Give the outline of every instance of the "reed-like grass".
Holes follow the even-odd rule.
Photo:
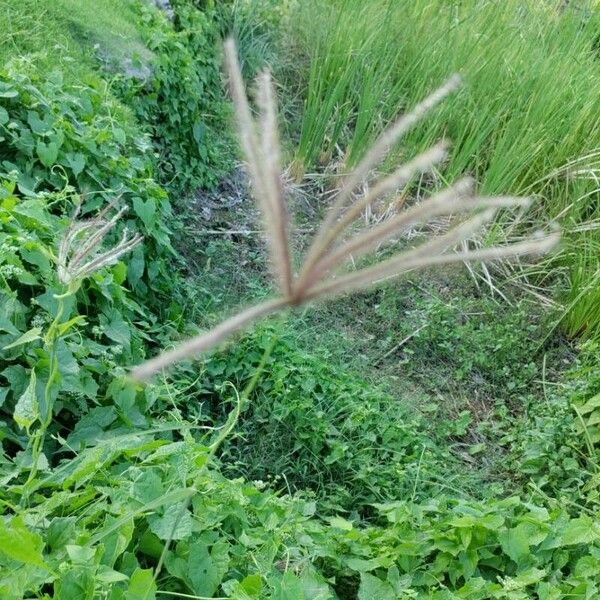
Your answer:
[[[578,11],[573,3],[561,12],[556,3],[539,0],[469,0],[459,3],[442,0],[414,0],[410,2],[346,0],[327,3],[310,0],[302,3],[294,20],[296,33],[312,58],[305,89],[306,98],[295,162],[297,176],[333,159],[345,168],[354,166],[386,124],[453,72],[460,72],[466,82],[462,90],[407,136],[399,153],[414,154],[445,136],[454,142],[442,177],[449,179],[468,174],[479,180],[483,194],[506,193],[535,195],[546,216],[559,217],[567,232],[572,231],[570,249],[563,254],[565,271],[581,273],[582,278],[597,277],[600,259],[588,257],[589,234],[584,240],[575,232],[582,223],[600,217],[598,197],[599,179],[590,177],[574,186],[569,165],[576,164],[578,172],[593,170],[600,144],[600,52],[597,41],[600,10]],[[590,303],[573,280],[571,288],[563,298],[566,307],[575,302]],[[584,325],[600,330],[600,319],[590,319]]]

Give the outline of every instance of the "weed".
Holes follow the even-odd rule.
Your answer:
[[[225,354],[212,356],[204,362],[199,385],[202,391],[198,399],[205,406],[204,415],[212,423],[222,420],[231,385],[240,388],[252,376],[263,349],[276,337],[278,341],[265,372],[241,417],[237,432],[224,447],[221,461],[223,471],[253,479],[285,483],[293,490],[311,489],[316,492],[322,505],[342,506],[355,511],[369,512],[371,502],[411,497],[420,498],[440,494],[450,487],[454,490],[472,486],[460,473],[460,462],[449,452],[440,452],[446,433],[443,429],[429,428],[414,409],[408,408],[409,398],[400,399],[375,385],[369,386],[355,374],[330,365],[330,357],[299,350],[290,334],[282,334],[270,328],[260,328]]]
[[[417,268],[481,260],[497,260],[505,257],[544,254],[558,243],[559,233],[542,234],[512,245],[451,253],[445,251],[467,239],[492,219],[501,208],[528,207],[528,199],[507,197],[472,197],[472,181],[462,180],[425,201],[362,232],[345,242],[340,239],[365,207],[403,187],[417,174],[429,171],[445,157],[444,144],[437,145],[396,169],[393,173],[374,182],[372,190],[362,198],[351,201],[354,190],[377,164],[385,158],[394,144],[450,93],[456,89],[460,81],[455,77],[423,100],[409,113],[401,117],[381,135],[345,180],[308,250],[299,273],[294,273],[287,211],[281,173],[281,160],[274,90],[268,71],[259,77],[258,102],[260,110],[258,120],[254,120],[248,103],[234,42],[230,39],[226,44],[226,56],[232,96],[237,110],[241,144],[245,153],[255,197],[261,212],[272,271],[281,296],[249,308],[210,330],[137,367],[132,375],[137,379],[146,379],[172,364],[214,347],[251,322],[284,309],[328,296],[362,289]],[[444,235],[433,236],[421,245],[350,273],[335,275],[341,267],[363,255],[372,253],[402,230],[437,217],[459,213],[476,213],[467,220],[451,228]]]
[[[135,600],[171,597],[301,600],[431,598],[506,599],[596,597],[600,584],[600,530],[594,520],[597,504],[597,348],[591,343],[574,372],[564,404],[553,398],[545,359],[540,384],[531,381],[530,346],[539,335],[537,313],[520,305],[498,312],[491,303],[479,316],[476,300],[424,301],[387,285],[316,309],[323,322],[304,328],[309,312],[279,326],[261,326],[223,353],[214,353],[142,387],[125,376],[125,366],[143,361],[153,347],[172,345],[192,318],[213,327],[223,306],[239,303],[241,281],[254,282],[247,294],[264,298],[267,286],[254,269],[244,268],[239,243],[195,243],[194,254],[207,260],[188,269],[201,279],[182,280],[170,242],[174,223],[167,193],[155,182],[155,156],[148,138],[106,82],[89,71],[84,43],[112,37],[105,29],[114,9],[116,37],[139,30],[167,41],[156,46],[159,92],[170,86],[177,68],[191,79],[206,74],[210,106],[223,107],[215,69],[216,47],[198,38],[213,35],[213,0],[177,1],[175,28],[163,21],[129,21],[137,13],[112,1],[56,0],[44,14],[56,15],[69,6],[71,29],[48,19],[45,32],[27,12],[39,2],[9,3],[9,43],[24,52],[42,50],[46,58],[15,60],[0,76],[0,359],[0,597],[10,600],[29,598]],[[338,235],[373,195],[354,199],[355,189],[395,141],[387,134],[347,180],[298,275],[294,276],[279,174],[273,93],[263,75],[257,96],[262,136],[257,135],[237,70],[234,75],[255,192],[266,216],[272,268],[285,305],[303,302],[323,284],[344,289],[407,266],[407,252],[386,255],[395,263],[358,260],[356,270],[331,276],[349,255],[375,249],[374,238],[408,222],[395,219],[343,240]],[[473,462],[483,451],[473,444],[470,460],[459,448],[476,414],[446,411],[414,382],[432,356],[444,364],[441,375],[465,388],[475,372],[490,393],[513,381],[513,397],[527,403],[528,415],[510,414],[506,405],[497,408],[509,464],[505,482],[510,498]],[[314,348],[343,321],[352,302],[366,332],[381,337],[360,342],[383,370],[412,349],[412,368],[371,385],[351,366],[371,363],[346,360],[358,347],[337,345],[334,357]],[[183,143],[183,150],[158,156],[163,174],[182,157],[193,155],[188,126],[198,114],[189,104],[182,109],[181,131],[170,121],[154,129],[157,144]],[[405,212],[399,219],[426,218],[442,201],[469,209],[512,205],[516,200],[460,198],[443,193]],[[439,147],[377,183],[372,192],[388,193],[443,153]],[[73,46],[79,65],[65,76],[40,66],[56,58],[55,41]],[[458,261],[440,250],[461,235],[426,241],[427,260]],[[197,173],[185,172],[170,189],[218,176],[201,160]],[[168,102],[190,100],[186,82],[178,82]],[[31,39],[10,27],[32,23]],[[251,246],[247,260],[262,263],[262,252]],[[406,309],[415,321],[430,320],[436,331],[409,322]],[[364,140],[372,133],[368,119],[362,126]],[[460,307],[479,318],[461,320]],[[151,101],[147,117],[162,114]],[[231,321],[225,321],[220,333],[231,334]],[[264,479],[247,482],[233,474]],[[193,57],[194,44],[206,54]]]
[[[123,82],[120,93],[133,108],[139,121],[148,124],[158,155],[158,174],[165,185],[178,194],[194,192],[201,187],[214,187],[231,167],[232,142],[227,132],[229,111],[222,92],[218,46],[218,27],[213,17],[198,10],[186,2],[174,2],[176,20],[173,24],[161,12],[145,5],[140,6],[146,42],[154,54],[150,82],[129,79]]]

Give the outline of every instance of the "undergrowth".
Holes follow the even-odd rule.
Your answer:
[[[152,74],[149,81],[130,78],[122,85],[121,93],[134,111],[139,121],[149,126],[158,156],[158,175],[167,187],[177,194],[194,192],[199,188],[213,187],[231,170],[232,139],[227,127],[230,111],[224,97],[220,73],[219,32],[214,11],[201,12],[185,1],[173,2],[174,22],[170,22],[165,15],[140,3],[141,20],[144,25],[144,40],[156,58],[151,63]]]
[[[142,387],[126,377],[128,367],[193,330],[189,322],[205,327],[246,299],[262,299],[269,291],[258,266],[265,252],[250,238],[194,238],[186,267],[173,246],[181,247],[182,230],[193,231],[199,220],[186,211],[181,192],[217,182],[231,161],[227,105],[222,96],[217,31],[247,17],[248,72],[262,66],[271,32],[253,28],[249,14],[268,14],[273,25],[287,24],[291,2],[254,8],[243,2],[216,7],[210,2],[173,2],[177,16],[173,25],[152,8],[112,2],[9,2],[0,20],[6,35],[0,45],[0,238],[0,598],[10,600],[151,600],[177,597],[287,600],[448,598],[522,600],[597,597],[600,592],[599,463],[600,382],[597,343],[586,342],[576,357],[549,326],[555,316],[510,294],[513,306],[491,299],[454,274],[418,286],[414,280],[306,310],[270,326],[260,326],[225,348]],[[113,201],[130,208],[96,250],[114,248],[126,229],[144,235],[144,242],[112,264],[99,264],[71,286],[58,273],[63,235]],[[92,47],[121,40],[125,56],[154,65],[146,81],[119,74]],[[146,52],[129,54],[141,39],[150,45]],[[175,201],[186,229],[172,213]]]
[[[224,445],[221,459],[224,471],[239,474],[252,479],[269,481],[275,479],[292,490],[313,490],[323,504],[365,513],[372,502],[410,497],[414,500],[438,495],[449,489],[467,494],[475,489],[475,477],[461,477],[459,462],[446,447],[448,437],[461,433],[461,422],[428,424],[408,402],[408,398],[399,398],[376,386],[368,385],[353,373],[331,365],[330,356],[300,351],[290,331],[283,337],[270,329],[259,330],[222,356],[216,356],[206,363],[199,383],[207,416],[217,423],[224,418],[223,411],[232,410],[226,401],[233,385],[240,390],[252,375],[264,349],[276,335],[277,344],[267,364],[267,372],[263,375],[240,418],[236,434]]]

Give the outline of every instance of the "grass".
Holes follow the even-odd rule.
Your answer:
[[[556,246],[560,236],[554,233],[511,244],[473,250],[463,246],[456,252],[450,252],[492,220],[500,209],[527,208],[529,199],[508,196],[475,197],[471,180],[467,178],[433,195],[422,202],[359,232],[345,241],[344,234],[360,217],[363,210],[399,188],[404,188],[414,176],[428,174],[446,156],[443,144],[436,145],[396,168],[391,175],[373,181],[371,191],[357,198],[352,194],[374,168],[386,159],[394,144],[424,118],[430,110],[457,88],[456,76],[418,103],[412,111],[400,117],[379,136],[344,181],[340,191],[302,259],[302,266],[296,272],[290,235],[290,222],[283,182],[275,90],[269,71],[265,71],[256,78],[258,115],[254,118],[248,101],[235,42],[231,38],[225,42],[225,60],[229,77],[231,94],[236,111],[240,143],[243,149],[254,197],[261,213],[264,236],[269,253],[268,264],[278,288],[276,296],[240,312],[216,326],[141,364],[134,369],[133,376],[142,382],[174,364],[211,349],[258,319],[320,299],[365,289],[413,270],[462,262],[467,263],[528,255],[543,255]],[[455,220],[442,236],[430,231],[415,247],[393,247],[390,258],[383,260],[378,248],[411,227],[424,226],[435,218],[453,214],[466,216],[457,225]],[[343,269],[350,263],[356,268],[356,258],[369,255],[370,265],[347,272]]]
[[[563,267],[598,285],[598,262],[587,248],[590,238],[598,241],[598,233],[578,234],[580,226],[598,219],[597,149],[600,145],[600,64],[596,42],[599,12],[590,12],[586,18],[576,9],[558,13],[549,3],[515,0],[504,2],[469,0],[459,5],[441,0],[399,3],[382,1],[367,2],[302,3],[294,21],[295,32],[310,58],[310,70],[304,80],[292,71],[295,81],[302,80],[306,97],[294,164],[296,175],[333,161],[343,170],[354,165],[386,123],[411,106],[456,71],[464,77],[464,88],[408,136],[399,153],[410,156],[444,136],[452,142],[450,158],[438,176],[450,181],[466,173],[475,176],[483,193],[508,192],[535,196],[541,218],[557,218],[570,235],[565,254],[547,268]],[[595,301],[567,277],[566,293],[560,299],[573,308],[571,315],[578,329],[590,328],[590,335],[600,332],[600,321],[585,309]],[[581,311],[588,314],[586,321],[577,320]]]
[[[0,61],[4,63],[13,58],[27,57],[40,69],[60,67],[64,71],[75,76],[87,70],[95,70],[94,53],[96,44],[113,59],[121,60],[149,54],[142,41],[133,3],[116,0],[101,0],[90,2],[83,0],[55,0],[48,2],[41,0],[5,0],[0,15],[0,28],[3,32],[0,42]]]
[[[107,0],[94,5],[73,0],[48,4],[11,2],[9,46],[24,56],[1,76],[0,127],[6,147],[0,186],[0,480],[0,598],[74,600],[81,598],[265,598],[362,600],[368,598],[542,598],[593,597],[600,583],[598,424],[600,420],[598,346],[590,340],[576,362],[570,349],[549,325],[546,307],[521,296],[519,287],[499,283],[504,299],[496,299],[462,270],[427,271],[293,311],[237,337],[228,347],[180,365],[143,386],[127,376],[131,366],[200,329],[214,327],[229,310],[264,300],[278,281],[282,307],[324,297],[322,280],[339,292],[406,267],[407,243],[423,241],[429,252],[416,265],[457,260],[441,253],[437,225],[406,241],[391,240],[399,215],[344,240],[337,236],[390,181],[384,174],[363,198],[352,193],[377,160],[363,162],[360,150],[394,114],[380,116],[378,97],[386,88],[362,69],[372,88],[322,160],[334,160],[341,146],[358,170],[346,180],[342,197],[311,248],[286,219],[279,177],[273,93],[264,75],[258,88],[258,128],[236,71],[245,145],[271,248],[265,249],[242,179],[178,204],[176,219],[168,205],[181,195],[163,190],[155,179],[159,156],[142,132],[152,115],[123,109],[140,95],[111,96],[112,74],[99,69],[93,45],[120,45],[128,57],[139,26],[148,40],[166,34],[170,42],[152,48],[165,69],[164,88],[173,104],[157,99],[167,117],[182,117],[181,104],[198,109],[194,72],[209,58],[211,77],[200,77],[207,95],[221,92],[214,43],[197,24],[215,25],[188,2],[174,32],[165,20],[156,31],[147,18],[135,23],[127,6]],[[247,72],[254,72],[269,56],[270,32],[245,24],[241,13],[237,31],[245,34]],[[90,189],[98,184],[125,189],[112,214],[92,217],[104,197],[89,194],[80,218],[71,217],[80,194]],[[593,231],[583,231],[589,254],[578,253],[584,268],[569,273],[584,297],[597,250]],[[304,227],[312,229],[322,196],[310,195],[289,203]],[[581,198],[594,168],[582,159],[568,185]],[[264,14],[284,24],[287,2],[257,0]],[[564,168],[538,177],[541,188],[560,188]],[[59,79],[50,69],[58,64],[72,77],[94,78],[95,86]],[[132,232],[101,240],[119,216]],[[161,136],[166,146],[178,147],[180,126],[176,123]],[[429,199],[407,210],[426,218],[436,204]],[[292,276],[297,249],[309,250],[298,276]],[[495,208],[516,202],[488,198],[481,203]],[[364,252],[349,274],[337,268]],[[397,186],[414,172],[404,169],[390,180]],[[443,200],[472,210],[474,204],[449,196]],[[555,320],[570,328],[570,310]],[[24,175],[38,178],[37,194]],[[383,53],[387,42],[369,39]],[[48,28],[34,28],[41,14]],[[379,235],[392,243],[378,249]],[[74,62],[61,58],[67,46]],[[367,17],[375,2],[360,8]],[[353,147],[345,145],[354,126]]]

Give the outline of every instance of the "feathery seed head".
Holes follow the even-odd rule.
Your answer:
[[[298,273],[293,271],[287,212],[282,184],[275,98],[270,75],[264,72],[257,79],[259,116],[255,122],[247,98],[234,43],[229,39],[225,44],[225,57],[232,97],[236,110],[240,138],[256,200],[261,210],[264,233],[269,251],[271,267],[281,295],[243,311],[212,329],[138,366],[132,374],[136,379],[145,379],[176,362],[211,348],[255,320],[288,307],[329,296],[365,288],[413,269],[452,263],[491,260],[548,252],[560,240],[557,232],[535,236],[519,243],[476,250],[450,251],[492,221],[499,210],[528,206],[529,199],[510,197],[474,197],[474,181],[466,178],[402,212],[343,240],[343,235],[369,205],[407,186],[415,176],[430,171],[446,157],[447,144],[442,142],[375,182],[369,193],[356,199],[356,190],[402,136],[460,84],[460,76],[454,76],[409,112],[402,116],[383,133],[345,180],[310,247]],[[399,252],[390,258],[350,272],[339,272],[344,266],[355,258],[372,252],[407,227],[426,223],[442,215],[468,215],[466,219],[442,235],[432,235],[420,246]]]
[[[130,251],[141,242],[143,238],[140,234],[130,234],[126,227],[119,242],[111,248],[102,252],[98,251],[107,234],[113,229],[118,221],[128,210],[128,206],[123,206],[109,219],[105,217],[115,205],[119,198],[110,202],[96,217],[81,221],[77,220],[82,204],[77,205],[68,228],[63,237],[59,247],[57,262],[58,280],[65,285],[75,285],[82,280],[105,266],[113,264],[124,254]]]

